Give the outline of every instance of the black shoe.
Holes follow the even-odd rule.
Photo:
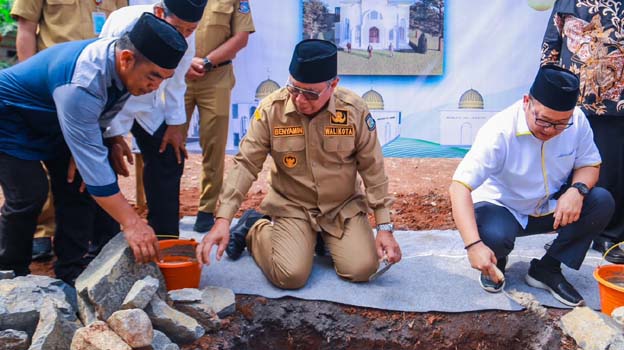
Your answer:
[[[603,254],[614,245],[617,243],[603,237],[599,237],[594,240],[592,245],[592,249],[596,250]],[[617,264],[624,264],[624,251],[619,246],[613,249],[606,255],[605,260],[612,263]]]
[[[501,281],[497,283],[493,281],[485,274],[481,273],[479,280],[480,286],[486,291],[492,293],[498,293],[504,288],[505,284],[505,280]],[[499,270],[504,274],[508,258],[506,257],[497,260],[497,264],[496,265]]]
[[[196,221],[194,225],[193,230],[200,233],[208,232],[213,227],[215,220],[214,222],[214,217],[213,213],[210,213],[199,211],[197,217]]]
[[[252,209],[244,212],[239,220],[230,230],[230,239],[226,249],[227,255],[233,260],[239,259],[246,246],[246,236],[253,225],[260,219],[264,218],[266,216]]]
[[[317,256],[325,256],[327,253],[324,240],[323,239],[321,233],[317,233],[317,237],[315,249],[315,252]]]
[[[53,256],[51,238],[47,237],[43,237],[41,238],[34,238],[32,248],[32,260],[37,261],[50,260]]]
[[[541,266],[539,259],[533,259],[530,264],[530,267],[525,279],[527,284],[533,287],[548,290],[554,298],[566,305],[574,307],[586,304],[583,299],[583,298],[569,282],[564,277],[561,272],[561,269],[550,269]]]

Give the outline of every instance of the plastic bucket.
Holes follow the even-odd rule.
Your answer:
[[[201,272],[201,267],[194,255],[195,249],[198,243],[193,240],[175,239],[164,240],[159,241],[161,260],[157,263],[165,279],[167,290],[173,290],[185,288],[199,288]]]
[[[617,264],[601,266],[602,260],[593,274],[598,283],[601,306],[601,312],[610,316],[613,310],[621,306],[624,306],[624,265]],[[621,244],[615,245],[604,253],[603,260],[610,251]]]

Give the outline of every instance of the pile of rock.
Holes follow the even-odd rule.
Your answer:
[[[163,277],[156,264],[136,264],[132,253],[123,237],[120,233],[109,243],[76,281],[76,290],[61,281],[44,276],[28,276],[0,280],[0,350],[14,350],[29,349],[33,350],[64,349],[78,350],[95,349],[131,349],[151,346],[154,350],[179,350],[178,344],[191,343],[206,333],[217,329],[221,326],[221,318],[232,313],[236,307],[232,290],[222,288],[184,289],[167,292]]]
[[[597,312],[587,307],[577,307],[565,315],[561,318],[560,323],[562,331],[573,338],[579,347],[585,350],[624,350],[624,307],[620,307],[613,310],[611,317],[605,314]]]

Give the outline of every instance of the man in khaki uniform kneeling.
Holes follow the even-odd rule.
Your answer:
[[[209,264],[209,256],[213,245],[218,245],[217,260],[221,258],[224,251],[233,259],[237,259],[247,245],[254,259],[269,280],[278,287],[288,289],[300,288],[304,286],[311,272],[317,235],[321,235],[331,254],[337,274],[348,281],[363,282],[376,272],[381,258],[393,263],[401,260],[401,251],[392,234],[389,211],[391,202],[381,149],[376,133],[375,122],[362,99],[351,91],[338,87],[336,46],[324,40],[303,40],[295,48],[290,66],[290,77],[287,87],[274,92],[263,100],[255,113],[248,132],[241,142],[239,153],[220,194],[215,225],[198,246],[197,257],[200,262]],[[269,216],[248,210],[230,232],[230,222],[263,165],[267,155],[271,155],[274,163],[271,171],[269,192],[260,209]],[[378,232],[375,238],[367,216],[369,206],[374,212]],[[359,173],[367,191],[362,191]]]

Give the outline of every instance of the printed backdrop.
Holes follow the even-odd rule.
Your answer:
[[[350,38],[344,32],[345,7],[353,8],[354,3],[364,17],[374,11],[376,18],[382,17],[386,11],[389,15],[400,16],[388,9],[408,2],[410,6],[432,11],[443,11],[442,34],[433,35],[426,32],[433,31],[412,18],[410,24],[413,31],[408,35],[412,41],[421,31],[429,38],[425,55],[434,58],[440,54],[439,62],[431,65],[432,72],[420,69],[405,75],[380,75],[379,71],[372,68],[368,75],[341,75],[340,84],[363,96],[377,122],[378,134],[386,156],[401,157],[445,157],[462,156],[473,141],[478,128],[491,116],[519,99],[527,91],[539,65],[542,39],[554,0],[348,0],[249,0],[257,31],[250,38],[248,46],[239,53],[234,63],[237,82],[232,95],[228,152],[235,152],[259,101],[269,93],[284,85],[288,78],[288,67],[293,47],[304,37],[304,2],[321,2],[327,6],[329,17],[335,23],[328,26],[336,40]],[[389,39],[391,33],[371,29],[370,24],[364,35],[380,36],[370,39],[379,41]],[[383,51],[389,57],[390,51],[383,42],[373,52],[373,56]],[[341,57],[346,55],[346,40],[341,43]],[[368,42],[358,42],[358,51],[363,46]],[[342,22],[337,19],[336,12],[342,15]],[[191,128],[190,133],[196,133],[196,128]],[[350,12],[352,18],[358,17]]]

